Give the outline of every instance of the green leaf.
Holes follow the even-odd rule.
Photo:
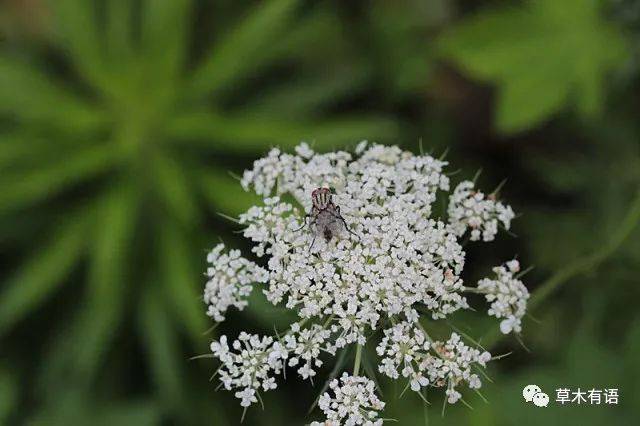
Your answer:
[[[312,114],[318,114],[322,108],[339,101],[346,96],[363,88],[370,73],[363,67],[345,67],[338,70],[332,70],[331,75],[314,75],[293,81],[289,81],[279,87],[272,89],[261,95],[253,103],[248,105],[246,109],[249,114],[268,116],[307,117]]]
[[[141,306],[140,317],[140,332],[142,339],[145,343],[146,354],[153,381],[164,406],[169,410],[173,411],[185,406],[185,394],[186,390],[183,381],[184,374],[181,367],[186,358],[176,350],[179,346],[175,332],[172,328],[159,294],[152,284],[147,286],[144,296],[144,302]]]
[[[199,211],[190,188],[191,186],[187,178],[186,172],[183,168],[182,164],[174,160],[172,156],[166,155],[163,153],[156,153],[153,162],[155,182],[155,189],[159,198],[173,217],[177,219],[184,225],[191,225],[195,223],[199,220]]]
[[[106,426],[112,425],[125,426],[151,426],[161,424],[161,410],[156,401],[143,401],[111,402],[99,405],[94,409],[87,411],[85,420],[82,423],[86,424],[91,423],[97,426],[103,425]],[[66,423],[69,424],[80,424],[78,423]]]
[[[540,85],[540,77],[523,72],[520,76],[509,83],[504,85],[498,94],[495,116],[495,123],[498,129],[506,133],[515,132],[529,127],[534,123],[539,123],[558,112],[568,98],[571,82],[562,75],[554,79],[547,80],[546,84]],[[543,62],[538,65],[543,68],[547,64]],[[555,72],[562,72],[560,69]],[[550,74],[555,73],[551,70]]]
[[[161,230],[160,263],[163,269],[162,278],[164,286],[166,303],[170,305],[176,315],[183,324],[196,347],[200,347],[203,342],[203,334],[208,327],[206,322],[205,309],[200,290],[205,285],[201,274],[196,272],[193,259],[197,258],[188,241],[179,229],[179,225],[173,222],[166,222]]]
[[[41,135],[28,129],[23,128],[9,133],[0,134],[0,170],[8,175],[32,170],[33,168],[40,169],[57,161],[62,162],[73,156],[78,152],[87,149],[91,150],[92,143],[83,138],[79,139],[60,137],[54,139],[50,136]]]
[[[87,217],[72,216],[69,220],[57,229],[46,244],[39,248],[34,255],[17,270],[9,280],[4,283],[0,296],[0,335],[11,328],[15,323],[23,318],[44,301],[64,282],[64,278],[76,264],[86,244]]]
[[[20,209],[60,192],[76,182],[93,177],[111,168],[119,157],[118,147],[114,145],[107,145],[103,144],[82,149],[78,149],[72,156],[49,165],[20,172],[5,175],[0,178],[0,187],[4,188],[0,194],[0,214]]]
[[[40,122],[57,129],[79,132],[94,131],[104,124],[106,119],[103,113],[74,95],[60,83],[28,64],[5,55],[0,57],[0,114],[29,123]]]
[[[86,421],[94,424],[107,426],[111,425],[128,426],[151,426],[161,424],[161,411],[158,405],[155,401],[136,401],[138,402],[126,401],[128,402],[116,403],[112,402],[98,407],[95,412],[87,413],[89,415]],[[95,419],[97,414],[100,419]]]
[[[602,102],[602,88],[606,74],[622,63],[628,55],[628,50],[620,30],[607,22],[600,16],[600,2],[593,0],[571,0],[560,2],[553,0],[541,0],[524,4],[523,8],[510,8],[481,12],[444,35],[440,42],[440,48],[443,56],[454,61],[473,77],[495,83],[499,90],[496,123],[497,127],[501,132],[510,133],[520,131],[541,123],[563,107],[568,99],[574,101],[580,113],[588,116],[598,113]]]
[[[109,399],[105,401],[97,400],[94,394],[89,394],[80,388],[70,388],[66,385],[44,407],[40,407],[36,415],[27,424],[34,425],[60,426],[73,425],[81,425],[108,426],[112,425],[125,426],[135,426],[156,425],[160,424],[160,408],[156,402],[147,400],[134,400],[128,399],[124,401]]]
[[[295,25],[290,25],[286,32],[286,36],[279,38],[276,43],[269,47],[274,57],[292,59],[297,63],[311,70],[328,69],[351,62],[346,58],[352,58],[354,53],[351,48],[350,41],[344,31],[336,31],[343,23],[340,16],[336,13],[336,9],[329,6],[306,12],[300,16],[296,16]],[[308,48],[313,45],[313,49]]]
[[[154,68],[149,70],[152,74],[156,74],[165,78],[175,78],[186,58],[188,42],[188,26],[191,18],[192,0],[146,0],[143,5],[142,14],[141,30],[142,44],[146,62]]]
[[[640,356],[640,318],[636,318],[634,322],[630,326],[623,353],[623,355],[628,366],[635,366]],[[640,402],[640,369],[636,368],[628,369],[628,379],[630,383],[629,390],[629,394],[633,399],[631,403],[637,407]]]
[[[288,121],[256,116],[222,116],[204,112],[193,112],[177,116],[168,125],[167,131],[173,139],[196,145],[213,148],[217,151],[241,153],[253,153],[265,151],[265,147],[270,145],[289,149],[304,141],[312,142],[316,149],[333,149],[365,139],[380,141],[388,140],[399,132],[396,122],[384,117],[350,117],[310,123]]]
[[[50,141],[36,140],[29,136],[20,134],[16,132],[11,134],[2,134],[0,137],[0,169],[3,169],[15,167],[16,164],[21,163],[25,160],[30,160],[35,157],[48,147],[52,145]],[[46,155],[50,155],[49,151]]]
[[[15,408],[17,404],[18,399],[17,384],[12,373],[2,368],[0,371],[0,424],[8,424],[8,417]]]
[[[105,30],[106,36],[106,50],[108,53],[110,62],[116,64],[130,59],[134,49],[133,40],[133,5],[131,1],[127,0],[110,0],[105,3],[106,9],[106,26]]]
[[[77,358],[74,363],[74,369],[84,383],[90,383],[119,325],[122,320],[127,284],[128,272],[126,267],[129,263],[129,247],[135,223],[136,203],[133,191],[126,184],[108,197],[101,211],[96,224],[92,257],[89,272],[87,293],[83,308],[78,319],[74,342]]]
[[[412,95],[425,90],[426,85],[430,80],[433,57],[433,46],[424,36],[430,32],[446,23],[447,13],[442,9],[447,7],[442,0],[416,3],[405,2],[398,4],[391,2],[374,2],[369,12],[370,16],[370,32],[368,44],[374,53],[373,58],[375,62],[370,66],[376,71],[377,84],[385,84],[385,90],[384,96],[393,99]]]
[[[194,97],[202,97],[222,89],[227,89],[238,79],[248,77],[253,74],[270,59],[275,50],[269,47],[277,43],[280,37],[284,37],[284,32],[297,2],[293,0],[271,0],[258,3],[248,16],[220,41],[213,46],[211,54],[204,60],[193,76],[188,88],[188,93]]]
[[[213,210],[235,217],[248,210],[248,208],[261,202],[262,198],[252,192],[243,190],[238,180],[227,173],[221,172],[213,168],[207,170],[203,170],[199,175],[199,181],[201,190],[204,196],[210,204]]]
[[[83,0],[49,0],[54,20],[54,29],[59,46],[62,50],[70,56],[83,77],[97,88],[105,88],[110,86],[110,79],[105,70],[104,45],[98,34],[97,15],[95,2]]]

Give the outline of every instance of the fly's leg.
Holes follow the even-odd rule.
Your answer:
[[[312,241],[308,249],[309,253],[310,252],[315,242],[317,236],[317,232],[314,232]],[[315,217],[310,221],[309,225],[311,228],[315,228],[316,226],[317,221]]]
[[[302,230],[305,226],[309,225],[310,227],[314,227],[316,223],[316,217],[311,214],[306,214],[304,217],[304,222],[302,226],[292,231],[295,232]],[[311,243],[308,249],[309,253],[315,242],[316,237],[316,233],[315,232]],[[314,218],[308,223],[307,222],[310,217]]]
[[[335,209],[336,213],[331,213],[334,217],[335,218],[341,221],[345,228],[349,233],[353,235],[360,240],[360,236],[351,230],[345,220],[342,216],[340,212],[340,207],[336,205]]]
[[[306,214],[304,217],[303,224],[302,226],[294,230],[293,231],[293,232],[297,232],[301,230],[306,226],[307,226],[307,221],[311,216],[311,214]],[[312,222],[313,224],[313,221]]]
[[[311,213],[309,213],[305,214],[304,218],[304,222],[302,226],[297,229],[296,229],[292,232],[296,232],[302,229],[307,225],[307,221],[309,218],[313,218],[310,224],[312,226],[315,222],[315,218],[317,217],[318,211],[315,206],[313,207],[312,208]]]
[[[308,249],[309,254],[310,253],[313,246],[315,242],[317,234],[315,232],[311,243]]]

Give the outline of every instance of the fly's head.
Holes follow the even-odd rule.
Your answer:
[[[311,195],[312,201],[314,208],[318,211],[323,211],[333,205],[332,200],[332,196],[331,192],[329,188],[318,188],[313,191]]]

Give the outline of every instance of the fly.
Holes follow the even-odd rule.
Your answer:
[[[359,238],[359,236],[350,230],[346,222],[340,212],[340,207],[335,204],[332,199],[332,194],[329,188],[317,188],[311,193],[312,205],[311,213],[306,214],[303,225],[294,231],[298,231],[306,226],[309,218],[311,219],[309,225],[314,231],[314,236],[309,249],[310,251],[313,246],[316,238],[319,234],[327,243],[336,235],[337,235],[342,227],[351,234]]]

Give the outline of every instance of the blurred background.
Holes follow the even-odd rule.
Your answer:
[[[455,181],[471,178],[481,168],[480,185],[490,191],[507,178],[502,195],[521,214],[512,228],[517,237],[504,235],[491,245],[469,246],[466,279],[475,280],[516,253],[523,264],[536,267],[524,279],[534,297],[521,342],[496,336],[497,322],[486,319],[480,302],[478,314],[454,318],[454,324],[498,353],[513,353],[491,366],[482,390],[488,404],[472,393],[466,396],[473,410],[458,404],[441,416],[442,394],[432,391],[431,406],[389,384],[382,384],[387,416],[402,424],[539,425],[628,425],[637,422],[640,403],[640,191],[640,2],[636,0],[429,0],[373,1],[215,0],[3,0],[0,9],[0,424],[85,425],[238,425],[242,410],[231,392],[217,391],[209,379],[217,366],[209,359],[189,361],[190,356],[206,353],[211,338],[243,329],[265,333],[286,326],[292,316],[266,304],[256,291],[248,310],[233,313],[213,334],[202,334],[211,325],[201,301],[205,252],[220,240],[249,253],[234,224],[217,214],[237,215],[257,201],[233,179],[273,146],[290,149],[303,139],[319,151],[351,148],[362,139],[401,146],[406,150],[449,154]],[[298,425],[320,416],[306,414],[321,387],[291,379],[265,395],[265,410],[252,406],[244,425]],[[619,388],[619,405],[557,407],[555,388]],[[537,408],[522,402],[521,387],[535,382],[550,394],[553,407]]]

